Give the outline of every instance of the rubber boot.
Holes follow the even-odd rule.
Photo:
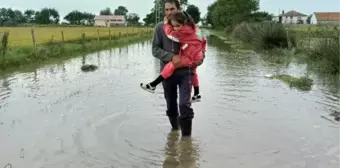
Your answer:
[[[172,130],[178,130],[179,128],[178,117],[169,117],[169,120],[172,127]]]
[[[183,136],[191,136],[192,128],[192,120],[180,120],[180,124],[182,135]]]

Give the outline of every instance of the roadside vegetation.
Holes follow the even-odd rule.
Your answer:
[[[276,79],[281,81],[287,84],[289,87],[299,89],[297,90],[304,91],[310,91],[312,87],[313,83],[313,80],[306,76],[300,77],[299,78],[295,77],[285,74],[281,74],[277,75],[274,75],[269,78],[274,79]]]
[[[203,23],[208,27],[211,26],[214,30],[222,32],[227,38],[227,40],[238,41],[249,44],[255,49],[262,52],[263,58],[267,61],[280,64],[289,62],[295,57],[302,57],[307,64],[309,68],[318,71],[331,74],[339,74],[340,61],[339,40],[339,26],[305,26],[282,24],[281,22],[282,18],[280,16],[278,22],[272,21],[273,15],[259,10],[259,6],[258,1],[250,0],[243,0],[239,1],[231,0],[217,0],[209,6],[207,15]]]
[[[101,15],[123,15],[126,19],[127,26],[114,26],[110,28],[97,26],[94,23],[95,14],[74,10],[70,12],[62,18],[66,21],[61,22],[59,12],[54,8],[43,8],[39,10],[27,9],[23,11],[10,8],[0,8],[0,67],[0,71],[4,71],[9,68],[18,70],[18,66],[25,66],[53,59],[60,59],[68,57],[77,56],[134,42],[143,40],[147,40],[151,38],[153,29],[149,27],[143,26],[139,23],[140,18],[138,14],[129,12],[127,8],[123,6],[119,6],[113,11],[109,8],[105,8],[98,13]]]
[[[67,57],[76,56],[97,51],[131,43],[138,41],[151,39],[152,34],[152,29],[137,29],[133,32],[117,32],[115,36],[111,35],[107,36],[95,36],[90,33],[89,37],[86,33],[81,33],[81,31],[70,34],[71,38],[61,38],[65,40],[57,40],[52,37],[50,41],[46,40],[40,40],[43,42],[34,44],[34,42],[30,44],[25,42],[19,43],[10,43],[9,38],[12,34],[8,32],[3,33],[1,37],[1,45],[0,52],[2,57],[1,61],[1,65],[2,69],[6,69],[6,68],[22,66],[27,64],[40,62],[51,59],[59,59]],[[79,34],[79,38],[75,38],[75,34]],[[42,36],[41,35],[42,39],[46,38],[46,36]],[[96,28],[92,28],[95,32],[96,32]]]

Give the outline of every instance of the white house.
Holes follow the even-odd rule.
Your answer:
[[[293,24],[306,24],[308,15],[292,10],[283,14],[278,15],[281,16],[282,16],[282,23]],[[279,18],[274,18],[277,19]]]
[[[95,26],[108,27],[121,26],[125,26],[126,24],[125,16],[121,15],[96,15],[94,19],[94,24]]]
[[[309,24],[334,24],[339,25],[340,23],[340,12],[314,12],[311,18],[311,23]]]

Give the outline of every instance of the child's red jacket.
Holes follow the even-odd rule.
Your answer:
[[[197,37],[196,32],[198,29],[198,27],[193,28],[189,26],[185,25],[184,25],[178,30],[174,30],[171,25],[167,24],[164,24],[163,29],[168,38],[176,42],[179,42],[181,47],[179,55],[181,56],[182,64],[186,66],[190,66],[191,67],[203,62],[203,53],[205,52],[206,48],[206,38],[200,39]]]

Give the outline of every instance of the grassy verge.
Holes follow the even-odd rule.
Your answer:
[[[272,49],[277,48],[287,48],[296,46],[296,41],[293,36],[287,36],[287,32],[282,24],[274,23],[262,22],[264,23],[250,23],[244,22],[236,26],[232,33],[232,36],[237,39],[241,40],[243,42],[249,43],[255,46],[257,49],[264,50]]]
[[[152,34],[149,31],[148,33],[138,32],[140,33],[128,34],[118,37],[113,38],[107,37],[102,37],[99,42],[97,38],[86,38],[69,41],[62,43],[47,43],[43,45],[39,45],[34,49],[31,47],[23,47],[7,48],[5,55],[1,61],[2,72],[9,69],[15,69],[32,64],[42,63],[52,59],[63,59],[81,55],[115,47],[128,44],[133,42],[145,40],[150,38]],[[2,48],[0,51],[4,51]]]
[[[311,88],[313,84],[313,80],[309,78],[304,76],[304,77],[297,78],[289,75],[283,74],[279,74],[281,75],[274,75],[269,78],[273,79],[277,79],[289,85],[289,87],[298,89],[299,90],[303,91],[307,91],[311,90]]]
[[[304,31],[289,30],[284,25],[277,23],[248,23],[244,22],[236,26],[232,33],[232,37],[244,43],[251,44],[258,51],[264,53],[263,58],[267,61],[280,64],[290,62],[290,60],[298,54],[301,56],[301,52],[307,55],[306,60],[309,66],[322,72],[335,74],[339,74],[340,60],[340,53],[339,36],[340,32],[338,28],[334,27],[326,29],[320,29]],[[307,45],[302,45],[303,41],[307,43]]]
[[[261,23],[253,23],[243,22],[235,27],[231,34],[229,39],[235,40],[241,42],[238,46],[242,46],[256,51],[260,53],[263,59],[267,62],[277,64],[283,64],[289,62],[296,51],[295,46],[296,48],[296,40],[293,36],[289,36],[285,28],[282,24],[265,22]]]
[[[322,72],[334,74],[338,74],[339,73],[340,59],[340,52],[339,35],[335,33],[333,37],[326,38],[322,38],[318,39],[314,47],[309,50],[307,50],[309,61],[312,66],[312,68],[317,69]]]

